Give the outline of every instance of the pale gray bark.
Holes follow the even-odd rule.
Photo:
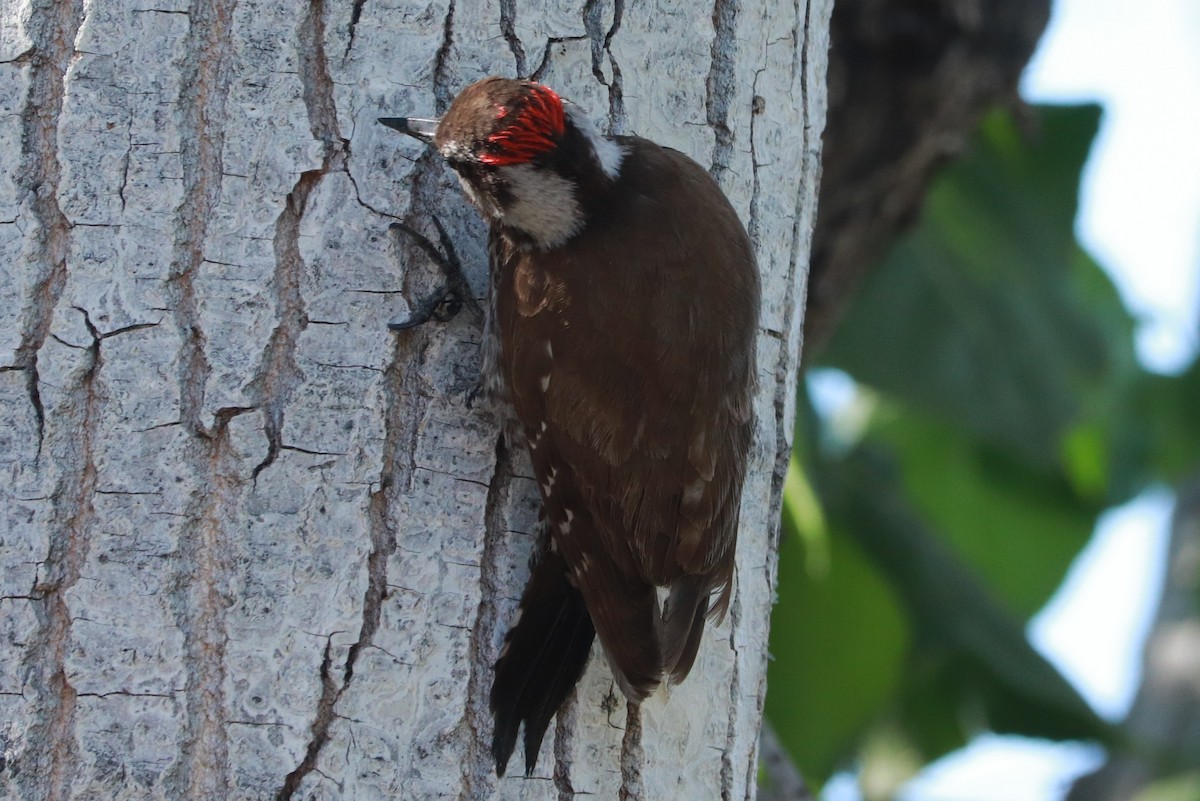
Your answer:
[[[717,0],[710,8],[681,3],[377,2],[373,0],[0,0],[0,633],[0,797],[5,799],[530,798],[752,799],[782,482],[791,440],[794,383],[818,175],[830,0]],[[429,231],[432,214],[446,222],[477,289],[484,286],[483,232],[443,169],[374,118],[442,110],[455,91],[483,74],[537,74],[617,131],[643,134],[709,164],[752,231],[764,277],[760,420],[745,497],[732,615],[707,637],[691,679],[629,718],[598,658],[546,743],[536,777],[495,779],[488,751],[490,670],[524,578],[537,504],[527,469],[497,450],[497,422],[466,403],[478,369],[478,323],[468,314],[397,337],[384,327],[437,278],[427,256],[387,229],[397,219]]]

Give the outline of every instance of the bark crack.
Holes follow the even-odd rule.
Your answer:
[[[715,0],[712,15],[714,31],[711,49],[712,62],[706,84],[706,113],[708,125],[713,129],[715,138],[712,159],[711,175],[719,181],[728,169],[733,150],[734,134],[729,122],[730,106],[737,89],[736,74],[737,43],[736,36],[737,17],[740,11],[740,0]]]
[[[317,766],[317,761],[330,736],[330,729],[337,718],[336,706],[354,678],[354,668],[363,649],[371,645],[383,615],[383,605],[388,587],[388,560],[396,548],[396,541],[388,523],[388,501],[385,494],[391,484],[386,480],[372,493],[368,515],[371,526],[371,553],[367,555],[367,588],[362,601],[362,623],[359,629],[359,636],[346,652],[346,666],[342,670],[341,687],[332,678],[332,636],[325,639],[325,649],[320,666],[320,696],[317,700],[317,712],[313,719],[304,758],[283,780],[283,785],[275,796],[277,801],[289,801],[309,773],[326,776]]]
[[[124,153],[122,157],[122,164],[120,184],[117,193],[121,203],[121,212],[125,213],[127,200],[125,192],[127,188],[133,144],[132,135],[133,115],[129,113],[127,121],[126,133],[127,145]]]
[[[601,18],[603,7],[602,0],[586,0],[583,11],[583,19],[587,36],[591,41],[591,51],[592,71],[596,80],[607,88],[609,97],[608,126],[607,134],[611,135],[624,133],[627,123],[627,116],[624,104],[622,72],[611,47],[612,42],[622,23],[624,8],[624,0],[614,0],[612,22],[606,31],[602,29]],[[601,63],[606,56],[612,73],[611,81],[606,79]]]
[[[299,246],[301,223],[311,195],[325,175],[334,169],[347,172],[348,143],[339,131],[333,82],[325,49],[325,0],[311,0],[297,31],[300,76],[311,135],[324,146],[320,168],[301,173],[277,217],[274,233],[275,268],[272,285],[279,322],[263,352],[258,372],[248,387],[248,394],[262,407],[268,450],[264,458],[253,470],[254,479],[275,460],[283,448],[282,435],[286,407],[293,391],[305,378],[295,359],[298,339],[309,324],[301,286],[306,268]]]
[[[317,766],[322,751],[329,739],[338,701],[349,689],[354,676],[357,660],[364,649],[371,647],[382,618],[382,606],[387,597],[388,583],[388,561],[397,548],[397,535],[389,521],[388,512],[399,496],[410,490],[415,467],[412,459],[415,451],[419,424],[424,412],[413,400],[420,397],[417,385],[420,379],[417,367],[423,360],[424,339],[410,345],[411,340],[396,337],[392,359],[383,375],[386,400],[386,413],[379,486],[370,493],[368,513],[371,548],[367,561],[368,582],[364,595],[360,630],[355,642],[348,649],[340,687],[334,687],[331,677],[329,645],[320,672],[322,689],[303,760],[286,778],[276,797],[277,801],[290,801],[310,773],[326,776]],[[401,454],[409,454],[408,462],[399,462]],[[421,338],[421,331],[413,335]]]
[[[410,489],[415,471],[414,452],[424,408],[413,401],[422,396],[417,385],[429,334],[419,330],[407,336],[396,336],[391,360],[382,375],[386,404],[379,486],[370,492],[368,517],[370,524],[371,549],[367,561],[368,579],[363,601],[362,621],[358,637],[348,650],[340,688],[335,686],[331,674],[331,650],[327,642],[320,672],[322,690],[302,762],[286,776],[276,801],[290,801],[309,774],[327,776],[317,767],[323,749],[328,743],[338,701],[350,688],[359,656],[365,648],[373,646],[373,638],[379,627],[388,588],[388,561],[397,548],[397,533],[389,521],[389,511],[401,495]],[[331,81],[323,55],[314,58],[312,74],[305,86],[320,91],[306,91],[306,100],[315,136],[327,144],[324,171],[343,165],[360,205],[384,217],[395,218],[364,203],[349,167],[349,144],[337,134]],[[453,43],[454,0],[450,0],[443,27],[443,38],[434,61],[435,100],[440,114],[452,99],[448,85],[449,56]],[[414,199],[433,194],[436,188],[436,165],[430,153],[419,158],[412,183]],[[322,13],[323,0],[313,0],[306,29],[315,37]],[[408,454],[408,461],[400,462],[402,454]]]
[[[538,66],[529,77],[535,81],[541,81],[550,65],[553,46],[561,43],[582,41],[590,37],[586,34],[581,35],[560,37],[548,37],[544,45],[542,57]]]
[[[494,472],[490,482],[485,504],[485,532],[480,568],[480,599],[470,641],[470,674],[467,691],[467,704],[460,727],[468,742],[467,757],[464,763],[462,801],[486,797],[494,784],[494,769],[488,737],[491,731],[488,678],[496,657],[494,644],[499,624],[497,602],[501,589],[497,583],[501,546],[506,535],[504,515],[510,494],[513,476],[511,461],[502,437],[497,437]]]
[[[765,112],[765,99],[758,94],[758,79],[767,68],[763,67],[755,71],[752,87],[753,96],[751,114],[749,125],[749,144],[751,157],[752,179],[751,197],[749,204],[749,220],[747,230],[753,248],[756,253],[760,251],[760,240],[761,223],[759,215],[761,195],[761,178],[759,172],[761,166],[758,160],[756,136],[757,132],[757,120],[760,115]]]
[[[366,0],[354,0],[352,7],[350,20],[348,26],[348,37],[346,46],[342,56],[343,63],[347,59],[354,43],[357,26],[361,18],[362,13]]]
[[[352,172],[349,168],[349,153],[347,150],[346,167],[346,174],[354,189],[356,202],[361,206],[371,212],[379,216],[393,220],[400,220],[403,218],[376,208],[363,200],[358,184]],[[379,294],[392,294],[396,291],[364,290],[347,290],[352,291],[375,292]],[[310,320],[310,324],[317,322]]]
[[[247,389],[248,395],[261,407],[268,450],[264,458],[252,471],[252,480],[273,463],[283,448],[282,433],[286,406],[294,388],[305,378],[295,359],[296,342],[308,323],[300,284],[306,268],[299,250],[299,232],[301,220],[310,195],[325,173],[323,169],[303,172],[287,197],[283,209],[276,220],[274,242],[275,267],[272,284],[279,321],[261,357],[259,370]]]
[[[553,753],[555,761],[553,775],[553,780],[558,791],[559,801],[572,801],[578,794],[574,788],[571,778],[572,755],[570,746],[578,727],[579,692],[577,686],[570,693],[556,714],[555,736]]]
[[[500,29],[515,59],[516,75],[523,77],[527,75],[527,58],[520,39],[515,30],[516,16],[516,0],[499,0],[500,20]]]
[[[706,82],[706,120],[714,134],[711,174],[719,183],[728,169],[733,153],[734,135],[730,118],[732,102],[736,94],[737,25],[740,8],[739,0],[715,0],[712,15],[714,33],[711,49],[711,66]],[[742,592],[736,586],[730,608],[731,623],[729,641],[733,664],[729,688],[730,717],[727,724],[726,741],[721,753],[720,794],[722,801],[731,801],[735,782],[733,755],[738,737],[741,661],[735,638],[740,626]],[[758,228],[757,207],[760,190],[754,139],[756,109],[752,109],[749,132],[753,175],[748,233],[757,251],[758,247]]]
[[[78,378],[55,414],[72,440],[51,450],[63,473],[51,497],[54,512],[48,534],[49,548],[30,593],[39,630],[25,660],[37,712],[26,736],[29,746],[26,758],[32,763],[18,773],[18,784],[24,785],[29,797],[45,791],[47,801],[69,798],[79,753],[74,731],[77,694],[67,677],[66,658],[70,643],[73,617],[65,595],[78,581],[89,550],[88,530],[95,514],[93,502],[97,483],[97,470],[94,459],[94,439],[101,399],[97,378],[102,364],[101,339],[86,312],[79,308],[92,339],[84,366],[77,372]]]
[[[96,402],[94,383],[99,364],[99,342],[95,337],[78,384],[69,392],[62,410],[64,432],[79,437],[79,451],[69,450],[60,460],[63,471],[52,497],[53,511],[47,554],[29,595],[39,631],[23,662],[27,679],[35,699],[33,720],[26,734],[28,766],[16,776],[27,798],[35,798],[41,791],[49,801],[68,798],[77,752],[74,735],[75,691],[67,678],[65,666],[72,619],[64,594],[76,583],[88,547],[86,529],[93,515],[92,496],[95,486],[92,440]],[[25,371],[27,394],[35,416],[38,440],[35,459],[40,460],[45,434],[45,412],[39,392],[38,354],[48,335],[56,307],[67,280],[70,225],[57,201],[61,174],[57,138],[65,91],[66,74],[74,54],[73,43],[84,15],[80,2],[44,2],[34,2],[27,27],[33,44],[21,57],[30,64],[29,87],[22,116],[22,150],[16,185],[27,196],[35,227],[36,276],[27,306],[22,311],[20,340],[12,365],[5,368]]]
[[[113,690],[106,692],[85,692],[76,694],[78,698],[83,698],[88,697],[102,699],[106,699],[113,696],[124,697],[147,698],[152,697],[156,698],[171,699],[175,698],[174,694],[146,692],[136,692],[125,690]]]
[[[168,776],[178,798],[202,799],[227,797],[229,777],[227,732],[225,728],[225,656],[227,637],[223,618],[229,602],[226,582],[231,570],[228,558],[232,549],[223,521],[236,519],[231,510],[236,507],[240,484],[237,473],[238,456],[230,441],[229,425],[234,418],[254,410],[248,407],[228,407],[217,410],[211,432],[190,438],[187,457],[199,474],[196,491],[185,513],[185,523],[179,535],[178,558],[180,567],[172,597],[179,629],[183,632],[188,676],[185,691],[187,711],[179,759]]]
[[[614,22],[605,38],[605,51],[607,52],[613,77],[609,85],[609,103],[610,135],[626,133],[628,120],[623,93],[623,77],[621,68],[611,48],[611,43],[621,24],[624,5],[623,0],[615,0],[614,7]]]
[[[315,764],[321,750],[328,739],[328,729],[334,718],[334,708],[341,695],[332,678],[331,666],[332,652],[332,634],[326,638],[322,660],[319,671],[322,690],[317,707],[317,713],[311,728],[311,735],[302,760],[298,766],[285,777],[282,787],[276,795],[277,801],[287,801],[291,799],[303,778],[315,769]],[[348,659],[347,670],[351,666]]]
[[[433,75],[434,83],[435,109],[439,115],[444,114],[453,99],[449,81],[450,67],[450,56],[454,40],[454,28],[455,0],[449,0],[443,26],[443,39],[435,55]]]
[[[604,54],[605,40],[602,23],[602,16],[604,8],[603,0],[587,0],[584,5],[582,15],[584,26],[591,43],[591,63],[593,76],[601,85],[607,85],[607,80],[603,72],[601,65]]]
[[[618,795],[619,801],[644,801],[644,788],[642,775],[645,765],[645,760],[642,745],[642,724],[640,714],[640,706],[636,703],[627,701],[626,727],[622,742],[622,750],[620,760],[620,767],[622,780]]]
[[[223,620],[229,544],[223,526],[239,488],[234,473],[238,461],[228,439],[228,422],[249,409],[229,408],[216,411],[211,429],[203,420],[206,385],[210,371],[194,279],[202,264],[208,225],[221,190],[224,105],[229,83],[231,28],[237,0],[192,0],[187,13],[190,24],[180,62],[181,83],[177,107],[180,139],[179,159],[183,188],[167,285],[173,300],[173,316],[181,338],[178,360],[180,424],[189,437],[184,456],[197,479],[197,488],[187,507],[179,534],[178,569],[172,600],[184,643],[188,675],[185,692],[186,715],[180,753],[166,780],[174,798],[226,798],[229,778],[224,692],[226,636]]]
[[[22,143],[21,164],[17,173],[17,186],[28,195],[35,227],[36,278],[21,317],[21,336],[10,369],[25,370],[29,400],[34,412],[38,434],[37,455],[40,459],[45,430],[45,415],[39,392],[38,354],[47,337],[56,306],[67,281],[70,225],[58,202],[58,189],[61,176],[57,138],[64,97],[67,71],[75,53],[73,45],[84,15],[81,1],[61,2],[40,0],[32,5],[28,27],[33,46],[20,57],[30,62],[29,87],[22,116]]]
[[[797,390],[795,384],[796,365],[789,364],[788,354],[792,337],[803,339],[803,310],[806,304],[806,297],[795,298],[797,290],[806,296],[807,278],[798,279],[802,249],[806,235],[811,240],[811,222],[809,231],[802,230],[804,206],[813,194],[820,179],[820,159],[805,159],[797,191],[784,306],[785,315],[782,333],[787,337],[775,368],[776,391],[774,400],[776,448],[771,487],[771,504],[780,505],[791,456],[791,435],[794,423],[788,414],[789,400]],[[799,70],[806,148],[813,145],[808,140],[813,130],[808,119],[808,103],[809,99],[807,37],[810,15],[809,2],[796,4],[798,41],[801,52]],[[782,520],[772,528],[768,560],[776,560]],[[802,351],[803,341],[798,341],[796,351],[798,360]],[[773,569],[768,571],[772,592],[775,573]],[[807,258],[804,271],[807,276]]]
[[[784,305],[785,313],[781,332],[785,337],[775,369],[774,419],[776,440],[770,495],[771,508],[780,508],[791,455],[791,437],[794,424],[791,400],[798,389],[795,380],[803,343],[803,319],[806,302],[808,264],[806,255],[801,266],[802,246],[811,240],[812,220],[805,231],[803,213],[806,203],[814,203],[821,170],[819,158],[808,157],[806,152],[796,194]],[[809,118],[810,96],[808,47],[811,10],[809,0],[798,0],[794,6],[796,17],[793,39],[800,59],[793,58],[793,80],[799,80],[805,147],[811,153],[814,128]],[[777,518],[768,535],[765,577],[770,598],[775,598],[777,575],[778,551],[782,520]],[[750,749],[746,771],[746,800],[752,799],[756,782],[758,744]],[[761,724],[766,688],[766,670],[759,675],[755,701],[755,713]],[[797,363],[791,363],[788,355],[791,351],[796,354]],[[797,345],[794,351],[790,347],[794,339]]]
[[[330,736],[330,728],[337,718],[336,705],[350,687],[358,658],[364,648],[372,646],[382,615],[382,605],[388,592],[387,563],[396,546],[395,536],[386,519],[392,482],[385,467],[379,488],[370,494],[368,513],[371,548],[367,561],[368,582],[364,595],[361,623],[358,637],[349,647],[339,687],[332,678],[332,636],[327,639],[319,674],[322,688],[304,756],[299,765],[285,777],[281,788],[276,795],[277,801],[290,801],[308,773],[324,774],[316,767],[319,757]],[[399,447],[403,426],[389,423],[385,434],[384,465],[392,464]],[[389,397],[389,411],[402,408],[402,402]],[[395,374],[394,362],[387,372]]]
[[[37,445],[35,453],[35,462],[40,458],[44,436],[45,412],[41,399],[39,385],[40,379],[37,366],[36,348],[24,367],[19,364],[0,366],[0,372],[16,371],[25,373],[26,393],[34,414],[37,433]]]
[[[205,339],[201,326],[193,277],[202,264],[208,221],[219,197],[222,169],[223,128],[221,124],[228,81],[228,49],[235,0],[193,0],[188,14],[191,22],[186,43],[179,100],[180,117],[180,163],[183,175],[184,193],[176,214],[178,220],[171,268],[167,280],[174,297],[174,316],[183,341],[180,352],[180,420],[189,434],[207,438],[213,436],[203,422],[203,406],[207,379],[211,370],[205,352]]]
[[[729,646],[732,655],[733,667],[730,680],[729,697],[729,720],[727,726],[725,746],[722,750],[720,776],[721,801],[731,801],[733,794],[733,787],[735,779],[732,754],[737,743],[739,730],[740,708],[739,702],[741,661],[736,642],[736,634],[740,629],[742,593],[739,588],[735,588],[730,608],[730,631]]]

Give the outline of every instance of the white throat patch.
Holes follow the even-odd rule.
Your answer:
[[[572,103],[564,102],[564,109],[573,124],[588,140],[600,166],[609,179],[617,179],[620,169],[625,153],[623,148],[615,141],[601,135],[583,109]]]
[[[553,171],[538,169],[527,163],[500,167],[500,172],[512,195],[512,200],[499,216],[504,225],[520,230],[536,240],[539,246],[546,249],[554,248],[564,243],[581,229],[583,222],[581,211],[573,185]]]

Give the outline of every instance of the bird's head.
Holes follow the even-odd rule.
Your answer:
[[[530,81],[491,77],[475,82],[459,93],[444,116],[438,119],[412,118],[380,118],[380,122],[435,147],[457,174],[469,199],[489,223],[507,232],[523,245],[547,249],[559,246],[582,230],[592,209],[619,174],[624,153],[617,141],[601,136],[581,109],[560,97],[549,87]]]

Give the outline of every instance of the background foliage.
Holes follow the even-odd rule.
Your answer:
[[[1056,739],[1087,739],[1116,744],[1120,737],[1025,639],[1025,623],[1055,592],[1072,560],[1087,543],[1099,514],[1155,483],[1175,484],[1200,464],[1200,366],[1174,378],[1149,374],[1138,365],[1133,349],[1133,322],[1107,277],[1074,240],[1078,179],[1100,119],[1097,106],[1033,108],[1020,120],[999,111],[987,117],[969,153],[933,183],[919,222],[871,275],[828,346],[810,366],[844,370],[860,385],[850,432],[841,420],[821,420],[801,397],[793,468],[786,492],[777,607],[773,618],[767,716],[808,780],[818,787],[837,769],[899,759],[912,771],[985,730]]]

